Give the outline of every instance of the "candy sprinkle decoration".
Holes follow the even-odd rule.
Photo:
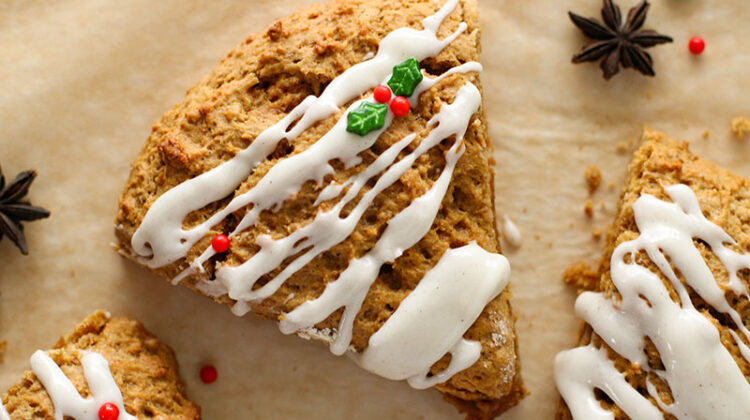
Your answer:
[[[387,83],[394,95],[408,97],[412,95],[417,85],[423,80],[423,76],[420,70],[418,61],[412,57],[394,67],[392,76]]]
[[[216,381],[218,377],[218,372],[216,368],[212,365],[204,365],[200,370],[199,376],[202,382],[206,384],[210,384]]]
[[[100,420],[117,420],[120,413],[118,407],[112,403],[108,402],[103,404],[98,411],[98,416]]]
[[[695,55],[700,55],[704,51],[705,47],[705,43],[704,39],[698,36],[693,36],[689,41],[688,47],[691,53]]]
[[[355,133],[363,137],[370,132],[379,129],[383,127],[385,123],[385,117],[388,107],[386,104],[376,104],[368,102],[362,102],[357,109],[349,112],[347,119],[347,131]]]
[[[408,114],[410,110],[410,105],[409,100],[402,96],[397,96],[392,100],[390,104],[390,108],[394,115],[398,117],[402,117]]]
[[[230,240],[226,235],[222,234],[217,234],[212,238],[211,245],[215,252],[220,253],[224,253],[229,249],[230,245]]]
[[[412,57],[394,66],[393,72],[386,85],[378,85],[373,92],[373,98],[377,103],[363,101],[357,109],[349,112],[347,119],[347,131],[364,136],[374,130],[382,128],[385,122],[385,116],[389,107],[396,117],[402,117],[408,114],[411,106],[407,98],[412,95],[419,84],[424,79],[419,66],[419,61]]]
[[[373,96],[376,102],[381,103],[388,103],[391,99],[392,93],[389,87],[385,85],[380,85],[374,89]]]

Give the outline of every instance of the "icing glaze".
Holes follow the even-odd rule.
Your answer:
[[[505,216],[502,230],[504,239],[512,246],[516,248],[520,247],[522,239],[521,233],[517,226],[509,217]]]
[[[407,379],[411,386],[420,389],[429,387],[446,380],[454,374],[471,366],[480,357],[481,343],[463,339],[463,335],[478,317],[486,305],[503,290],[509,280],[510,266],[504,256],[487,252],[473,242],[468,245],[446,251],[437,264],[427,273],[414,290],[402,301],[397,309],[381,328],[370,337],[368,346],[361,355],[352,356],[363,368],[390,379],[398,380]],[[452,353],[451,362],[445,370],[431,377],[427,376],[431,366],[447,353]]]
[[[442,41],[435,36],[443,20],[456,7],[458,0],[449,0],[437,13],[423,20],[424,29],[398,28],[382,39],[375,55],[350,68],[331,82],[319,97],[308,97],[276,124],[264,131],[245,149],[226,162],[167,191],[153,203],[131,240],[132,249],[143,263],[156,269],[179,260],[218,223],[240,208],[252,206],[232,232],[230,238],[254,225],[262,210],[278,210],[285,201],[295,196],[305,182],[314,181],[319,184],[334,171],[328,162],[339,159],[347,168],[362,163],[358,155],[372,146],[393,121],[392,111],[386,114],[384,126],[363,136],[347,132],[345,115],[373,96],[354,101],[344,111],[339,108],[390,78],[392,67],[410,57],[421,60],[437,54],[467,29],[465,23]],[[430,131],[422,139],[411,133],[389,147],[359,173],[340,183],[332,182],[320,191],[314,205],[338,199],[329,210],[319,210],[312,221],[281,238],[262,233],[256,238],[257,252],[238,265],[216,263],[215,280],[201,279],[195,286],[208,296],[227,296],[233,300],[232,312],[244,316],[257,303],[277,292],[284,282],[319,255],[349,237],[374,199],[410,169],[418,158],[448,138],[455,138],[445,157],[446,163],[434,185],[392,218],[374,247],[365,255],[349,262],[348,268],[328,284],[320,297],[303,303],[280,318],[280,330],[305,337],[327,335],[332,353],[340,355],[350,349],[353,322],[382,265],[395,260],[422,238],[431,227],[452,179],[453,171],[464,150],[463,136],[482,102],[478,87],[468,82],[457,91],[452,103],[443,105],[426,126]],[[422,388],[441,382],[473,364],[479,356],[482,345],[461,338],[488,302],[504,288],[510,271],[505,258],[472,245],[447,252],[391,317],[372,345],[373,350],[355,358],[364,368],[393,379],[407,379],[412,386]],[[305,150],[281,159],[250,189],[233,197],[228,204],[199,225],[184,230],[182,221],[189,213],[232,194],[283,138],[292,141],[316,122],[332,116],[338,118],[334,126]],[[416,106],[420,95],[451,74],[482,71],[480,63],[470,62],[452,68],[433,78],[426,75],[409,98],[412,107]],[[175,284],[204,269],[203,264],[216,254],[209,246],[171,281]],[[431,299],[433,311],[440,309],[441,325],[421,318],[412,306]],[[318,331],[314,326],[343,306],[344,312],[337,330]],[[453,356],[449,367],[437,375],[427,378],[428,369],[447,352]],[[257,281],[283,264],[284,268],[265,284],[256,288]],[[434,282],[450,282],[457,290],[449,295]],[[409,331],[418,331],[422,348],[414,344]],[[343,218],[342,211],[357,198],[356,203]],[[413,151],[403,154],[407,147],[414,144]],[[360,194],[372,180],[372,188]],[[422,347],[429,347],[432,351],[423,354]],[[397,365],[387,367],[389,359]]]
[[[6,409],[2,403],[2,401],[0,401],[0,420],[10,420],[10,418],[9,414]]]
[[[107,360],[100,353],[90,352],[85,352],[81,359],[84,375],[88,384],[91,396],[87,398],[82,397],[60,368],[45,352],[38,350],[31,356],[31,369],[45,388],[53,403],[55,411],[54,416],[56,420],[61,420],[65,417],[71,417],[77,420],[98,420],[98,410],[104,403],[111,403],[117,406],[120,411],[120,420],[135,420],[136,418],[126,412],[121,392],[111,374]]]
[[[750,341],[750,336],[739,314],[729,305],[723,290],[693,242],[697,238],[709,246],[728,272],[728,281],[723,286],[739,295],[749,296],[738,276],[740,270],[750,267],[750,254],[740,254],[728,248],[736,242],[719,227],[705,218],[694,193],[688,186],[680,184],[664,188],[673,202],[663,201],[645,193],[632,205],[640,236],[617,246],[611,258],[611,278],[621,297],[619,302],[601,293],[584,292],[577,298],[575,310],[613,350],[641,369],[664,380],[670,387],[674,402],[668,405],[659,396],[653,383],[647,380],[647,392],[656,401],[656,405],[632,388],[603,351],[590,345],[562,352],[555,358],[555,375],[557,386],[575,419],[614,419],[613,413],[603,409],[594,395],[594,388],[603,391],[632,419],[662,419],[667,412],[680,419],[750,419],[750,385],[729,351],[722,343],[718,329],[694,305],[685,286],[676,273],[680,273],[689,287],[717,311],[728,315],[742,335],[731,332],[744,358],[748,358],[748,347],[742,340]],[[635,262],[635,254],[644,251],[677,292],[679,303],[672,299],[667,288],[657,274]],[[658,350],[665,369],[652,369],[647,362],[644,337],[648,337]]]

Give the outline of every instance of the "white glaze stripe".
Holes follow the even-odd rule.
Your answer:
[[[621,302],[615,302],[602,294],[587,292],[580,295],[576,303],[576,311],[612,349],[647,372],[657,375],[668,383],[675,402],[669,406],[660,400],[653,384],[647,383],[648,393],[657,401],[660,411],[646,398],[636,398],[606,355],[590,346],[559,353],[555,362],[555,375],[558,388],[576,419],[612,419],[611,413],[602,411],[593,391],[596,387],[606,393],[632,418],[663,418],[662,411],[681,419],[750,419],[750,385],[728,350],[722,343],[717,329],[692,303],[686,288],[674,272],[679,271],[692,289],[718,311],[728,315],[747,339],[748,333],[739,315],[728,303],[720,286],[693,241],[698,238],[708,244],[729,271],[729,288],[737,293],[748,295],[736,272],[750,267],[750,255],[737,253],[724,245],[736,242],[718,226],[708,221],[702,213],[697,198],[689,187],[679,184],[664,189],[674,202],[670,203],[645,194],[632,205],[640,237],[617,246],[611,258],[611,278],[621,296]],[[657,275],[648,269],[635,263],[635,255],[644,250],[681,297],[679,303],[672,300],[668,290]],[[647,363],[644,337],[648,337],[655,345],[665,366],[664,370],[652,370]],[[740,335],[732,333],[744,358],[749,352]]]
[[[82,397],[60,368],[45,352],[38,350],[31,357],[31,369],[45,388],[53,403],[55,410],[55,420],[61,420],[68,416],[72,417],[77,420],[98,420],[98,410],[104,403],[111,403],[116,405],[120,411],[120,420],[135,420],[135,417],[127,413],[124,407],[122,395],[110,372],[106,359],[100,354],[92,352],[86,352],[81,360],[85,377],[89,387],[91,396],[87,398]]]
[[[371,336],[367,347],[360,356],[351,356],[364,368],[390,379],[398,380],[407,379],[412,387],[422,389],[446,380],[455,373],[471,366],[480,356],[481,344],[463,339],[463,335],[479,316],[486,305],[503,290],[509,279],[510,267],[504,256],[485,251],[474,242],[468,245],[446,251],[436,266],[427,273],[414,290],[400,304],[398,308],[380,329]],[[452,353],[452,361],[443,374],[427,378],[430,367],[448,352]]]
[[[6,409],[2,403],[2,401],[0,401],[0,420],[11,420],[9,414]]]

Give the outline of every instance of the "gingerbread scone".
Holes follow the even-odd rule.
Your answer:
[[[173,351],[149,332],[137,321],[126,318],[111,318],[104,311],[98,311],[82,321],[71,334],[61,338],[51,351],[36,351],[31,358],[31,370],[3,396],[0,406],[0,419],[49,420],[75,419],[80,420],[121,419],[201,419],[200,408],[186,397]]]
[[[579,339],[580,347],[560,353],[555,359],[555,379],[563,400],[557,419],[745,419],[750,418],[750,344],[748,290],[750,279],[750,181],[701,159],[689,151],[687,143],[676,142],[657,132],[646,130],[642,143],[629,167],[629,174],[600,264],[600,279],[595,289],[581,293],[575,302],[576,313],[586,322]]]
[[[508,283],[510,268],[500,251],[493,201],[492,147],[485,128],[481,96],[477,7],[475,0],[435,2],[431,0],[358,0],[330,2],[298,11],[236,47],[213,72],[188,91],[186,99],[161,117],[135,162],[121,198],[116,231],[121,252],[167,278],[230,306],[238,316],[249,312],[279,322],[282,332],[325,340],[334,354],[350,353],[362,367],[392,380],[407,380],[416,388],[434,387],[472,416],[490,418],[516,404],[523,394]]]

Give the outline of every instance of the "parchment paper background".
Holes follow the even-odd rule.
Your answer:
[[[139,319],[176,351],[190,397],[202,406],[204,418],[456,419],[461,417],[433,391],[420,391],[370,375],[343,358],[332,357],[325,347],[280,334],[275,324],[231,315],[228,309],[157,278],[119,256],[110,248],[117,197],[130,166],[155,120],[247,34],[263,30],[271,21],[315,0],[127,0],[1,0],[0,5],[0,162],[7,178],[32,166],[40,172],[29,199],[51,210],[52,218],[26,226],[31,255],[23,258],[6,239],[0,245],[0,339],[9,340],[4,363],[0,364],[0,389],[4,390],[19,378],[35,348],[47,348],[97,307]],[[496,152],[497,207],[517,222],[525,238],[518,250],[505,247],[513,268],[512,282],[524,376],[531,395],[502,419],[550,419],[558,399],[552,380],[552,359],[558,351],[573,344],[578,322],[573,313],[574,294],[559,281],[566,265],[581,259],[595,262],[602,244],[592,239],[592,228],[604,228],[611,220],[631,150],[617,153],[617,144],[636,140],[644,123],[692,143],[695,152],[750,177],[750,142],[735,140],[728,131],[731,117],[750,114],[750,11],[746,0],[655,0],[646,25],[674,37],[676,43],[652,49],[658,77],[649,79],[628,71],[605,83],[596,64],[573,66],[568,60],[586,42],[564,15],[569,8],[585,15],[599,15],[599,0],[479,0],[483,30],[484,98]],[[592,221],[583,216],[582,207],[588,194],[582,174],[589,163],[602,167],[604,184],[593,197],[596,213]],[[209,387],[198,381],[198,368],[207,361],[217,365],[220,379]],[[701,57],[687,53],[687,40],[696,33],[706,38],[708,48]],[[636,1],[622,0],[623,14]]]

